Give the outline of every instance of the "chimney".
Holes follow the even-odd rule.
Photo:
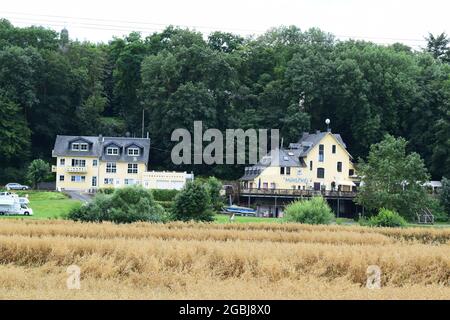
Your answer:
[[[103,138],[102,134],[99,134],[98,139],[99,143],[102,143],[103,142]]]

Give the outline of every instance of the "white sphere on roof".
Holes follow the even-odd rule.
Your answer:
[[[325,121],[325,122],[327,125],[330,124],[330,119],[327,118]]]

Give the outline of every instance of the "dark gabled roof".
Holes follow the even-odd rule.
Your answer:
[[[142,162],[147,163],[149,158],[150,144],[150,138],[113,137],[89,136],[71,136],[57,135],[52,154],[54,156],[88,156],[97,157],[105,161],[130,162]],[[86,141],[91,145],[88,151],[72,151],[70,147],[70,143],[79,139],[82,139]],[[142,151],[139,156],[128,156],[125,151],[126,146],[135,144],[141,147]],[[112,144],[116,145],[123,150],[121,154],[116,156],[112,155],[106,155],[105,151],[105,147]]]
[[[273,149],[255,165],[247,168],[244,176],[239,179],[242,180],[252,180],[258,176],[266,167],[272,166],[295,167],[306,167],[307,165],[303,159],[328,133],[332,134],[339,144],[346,150],[346,146],[341,137],[340,134],[333,134],[330,132],[322,132],[318,131],[315,133],[304,133],[297,143],[290,143],[288,149],[280,148]],[[349,154],[350,158],[353,157]]]
[[[89,144],[91,144],[93,143],[89,140],[81,136],[77,136],[79,137],[76,137],[68,141],[68,143],[70,143],[78,141],[83,141]]]

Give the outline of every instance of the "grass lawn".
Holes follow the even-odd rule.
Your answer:
[[[270,222],[274,223],[283,221],[281,219],[273,218],[250,217],[242,216],[235,216],[235,218],[234,222],[240,223],[253,222]],[[229,223],[229,215],[225,214],[217,214],[214,221],[218,223]]]
[[[24,216],[10,216],[7,218],[15,218],[38,219],[50,219],[61,218],[61,215],[69,212],[73,208],[81,205],[81,201],[69,199],[64,193],[56,192],[31,191],[20,191],[16,192],[21,196],[28,194],[30,202],[29,206],[33,209],[33,216],[26,217]]]

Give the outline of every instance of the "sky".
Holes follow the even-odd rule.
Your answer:
[[[271,27],[295,25],[304,30],[314,26],[333,34],[340,39],[362,39],[383,44],[401,42],[418,49],[425,46],[424,38],[429,32],[436,34],[443,32],[450,34],[450,0],[279,0],[148,0],[144,1],[132,0],[69,0],[41,0],[37,1],[25,0],[1,0],[0,17],[9,19],[16,26],[40,25],[60,31],[64,26],[69,30],[69,34],[72,39],[106,42],[114,36],[122,36],[134,30],[146,35],[162,30],[166,25],[172,25],[192,28],[205,34],[215,30],[231,32],[243,35],[259,35]]]

